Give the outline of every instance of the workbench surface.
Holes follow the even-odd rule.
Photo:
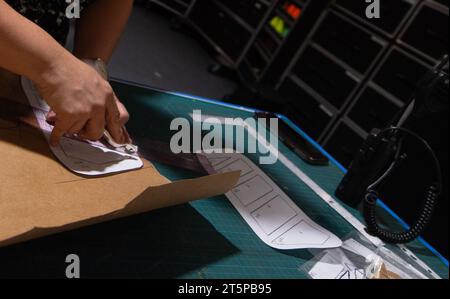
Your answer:
[[[278,251],[265,245],[252,231],[224,195],[176,207],[170,208],[65,233],[6,248],[0,249],[0,278],[17,277],[64,277],[66,255],[74,253],[81,257],[83,278],[261,278],[268,279],[291,278],[308,278],[300,267],[313,256],[306,250]],[[200,109],[205,114],[223,117],[253,117],[252,111],[243,108],[229,107],[210,101],[114,82],[113,86],[119,98],[124,102],[132,116],[129,129],[133,136],[147,137],[153,140],[169,141],[171,136],[169,128],[171,121],[178,116],[188,118],[194,109]],[[314,221],[343,239],[356,230],[330,207],[281,163],[261,167]],[[343,169],[333,163],[324,167],[311,166],[305,163],[281,143],[279,150],[331,195],[344,175]],[[417,241],[407,246],[443,278],[448,278],[448,267],[420,242]],[[155,163],[158,170],[171,180],[193,177],[194,173]],[[360,218],[359,212],[349,208],[352,213]],[[256,163],[256,157],[249,156]]]

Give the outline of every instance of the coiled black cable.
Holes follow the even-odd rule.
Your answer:
[[[438,199],[441,192],[442,182],[442,175],[439,160],[430,146],[423,138],[411,131],[403,128],[394,127],[383,130],[378,137],[383,139],[383,136],[389,133],[396,134],[394,133],[402,132],[414,137],[416,139],[420,141],[428,150],[433,158],[437,174],[437,183],[434,184],[427,188],[426,194],[421,212],[417,220],[408,231],[402,232],[393,232],[383,229],[378,223],[376,215],[377,202],[379,198],[379,195],[375,188],[382,180],[379,180],[368,188],[364,201],[364,208],[363,215],[367,225],[367,231],[371,234],[378,237],[385,242],[390,243],[408,243],[419,237],[423,232],[430,222]],[[395,161],[388,172],[390,172],[395,168],[393,167],[397,161]],[[387,173],[383,176],[386,177]]]

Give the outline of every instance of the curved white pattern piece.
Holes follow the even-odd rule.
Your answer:
[[[241,177],[236,187],[226,194],[228,198],[247,223],[263,242],[271,247],[282,250],[312,248],[333,248],[342,246],[342,241],[332,233],[323,228],[313,221],[256,165],[243,154],[209,154],[204,156],[213,164],[213,168],[218,172],[234,170],[242,170]]]

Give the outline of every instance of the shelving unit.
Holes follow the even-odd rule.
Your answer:
[[[285,47],[292,33],[298,31],[298,27],[303,15],[307,10],[311,0],[284,0],[280,1],[275,1],[270,12],[257,33],[251,45],[238,62],[238,68],[248,81],[261,82],[270,68],[276,61],[282,48]]]
[[[189,17],[190,23],[203,38],[211,44],[214,48],[227,62],[227,66],[236,69],[246,52],[248,51],[256,36],[261,29],[263,24],[269,16],[277,1],[270,2],[266,0],[197,0]]]
[[[278,83],[277,88],[284,98],[287,106],[286,111],[300,126],[311,129],[310,134],[337,158],[344,166],[348,166],[360,144],[374,127],[384,127],[401,110],[411,97],[418,81],[435,63],[441,55],[448,52],[448,8],[444,4],[428,0],[398,0],[386,1],[382,7],[383,22],[365,18],[365,3],[358,0],[336,0],[322,15],[316,23],[304,44],[298,51]],[[341,134],[344,139],[337,139],[335,134]],[[342,134],[350,129],[353,134]],[[307,115],[316,115],[314,119]],[[426,17],[427,26],[423,25]],[[349,144],[353,145],[350,150]]]

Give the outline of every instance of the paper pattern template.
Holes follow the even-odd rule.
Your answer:
[[[268,245],[274,248],[284,250],[310,248],[333,248],[343,245],[340,239],[314,222],[257,166],[242,154],[207,154],[207,158],[218,173],[240,170],[242,174],[237,185],[226,195],[231,202],[258,237]]]

